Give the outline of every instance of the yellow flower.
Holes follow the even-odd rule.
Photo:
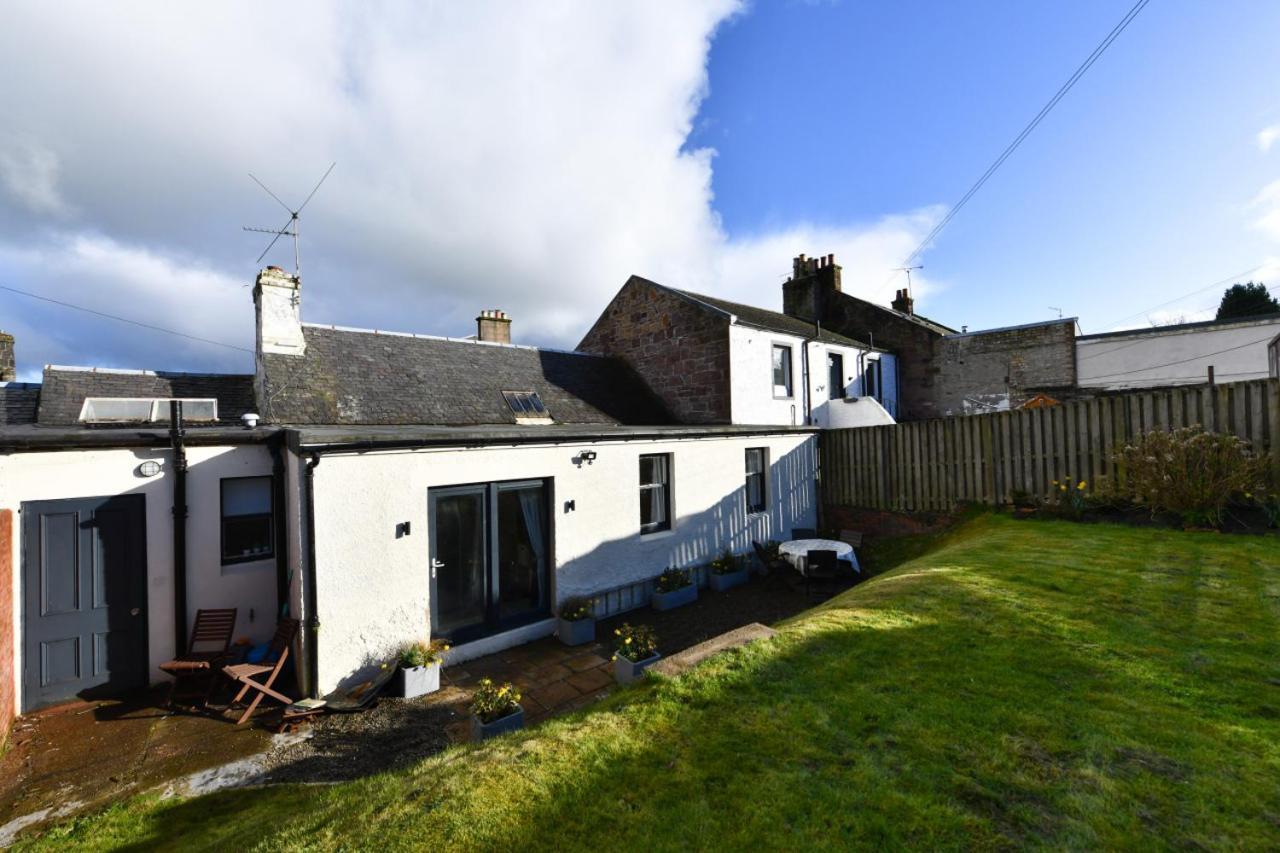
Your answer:
[[[621,630],[616,628],[614,634],[620,636],[621,634]]]
[[[1055,486],[1059,485],[1059,481],[1057,481],[1056,479],[1052,481],[1052,484]]]
[[[1078,483],[1077,488],[1079,490],[1083,490],[1087,488],[1087,483],[1083,480]]]
[[[1063,492],[1067,491],[1067,487],[1065,483],[1060,486],[1060,491],[1064,491]]]

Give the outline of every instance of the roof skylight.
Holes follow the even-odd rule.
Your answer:
[[[113,398],[89,397],[84,400],[79,420],[85,423],[111,423],[168,422],[171,400],[167,398]],[[183,404],[183,416],[185,420],[213,422],[217,420],[217,400],[212,398],[191,398],[177,400]]]
[[[532,391],[503,391],[503,397],[515,418],[517,423],[552,423],[553,419],[537,393]]]

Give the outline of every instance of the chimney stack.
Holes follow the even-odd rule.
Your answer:
[[[298,276],[286,273],[280,267],[270,266],[258,273],[253,293],[256,311],[257,353],[258,358],[265,354],[305,355],[305,342],[302,331],[300,304],[300,280]]]
[[[16,367],[14,343],[14,337],[10,334],[0,331],[0,382],[16,381]]]
[[[484,309],[476,319],[477,325],[477,337],[479,341],[506,344],[511,344],[511,320],[504,311],[494,309]]]
[[[895,298],[890,305],[893,309],[905,314],[910,315],[914,314],[913,306],[914,302],[907,289],[901,289],[896,292]]]
[[[794,258],[792,276],[783,284],[783,310],[785,314],[810,322],[814,322],[821,306],[828,305],[826,295],[842,290],[841,276],[842,268],[835,263],[834,254],[812,258],[800,254]]]

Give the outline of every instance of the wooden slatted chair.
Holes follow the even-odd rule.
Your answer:
[[[198,610],[185,655],[160,665],[160,669],[173,677],[167,705],[172,709],[178,699],[191,699],[202,697],[201,705],[207,704],[218,669],[229,655],[237,617],[237,608]]]
[[[804,576],[805,580],[806,595],[809,595],[814,582],[825,582],[829,584],[834,584],[838,577],[838,564],[837,553],[832,550],[809,550],[806,555]]]
[[[846,529],[840,530],[839,540],[846,543],[855,548],[861,547],[864,533]]]
[[[288,706],[293,703],[293,699],[273,689],[273,685],[289,656],[291,648],[300,628],[300,621],[292,618],[281,618],[268,648],[268,653],[263,662],[238,664],[223,667],[222,671],[228,678],[242,686],[228,707],[228,711],[239,704],[249,692],[253,690],[254,696],[236,723],[240,725],[248,721],[263,698],[268,696]]]
[[[794,528],[792,531],[792,540],[814,539],[818,537],[818,532],[816,529],[806,528]]]

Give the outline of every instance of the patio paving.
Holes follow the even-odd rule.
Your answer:
[[[551,637],[444,669],[440,692],[414,700],[384,699],[365,713],[322,715],[302,738],[273,743],[270,727],[279,717],[274,709],[260,714],[253,725],[240,727],[214,716],[171,714],[159,707],[165,689],[153,690],[128,700],[79,703],[23,717],[16,722],[8,749],[0,759],[0,831],[10,821],[51,809],[70,814],[144,791],[198,771],[253,757],[260,768],[249,781],[258,783],[342,781],[405,767],[469,737],[469,702],[476,683],[483,677],[520,686],[528,725],[585,707],[616,689],[611,666],[613,629],[625,622],[650,625],[658,636],[659,650],[667,657],[729,631],[758,622],[769,625],[808,608],[849,586],[847,582],[809,597],[796,575],[774,573],[722,594],[703,589],[697,602],[662,614],[645,608],[598,622],[595,642],[570,648]]]

